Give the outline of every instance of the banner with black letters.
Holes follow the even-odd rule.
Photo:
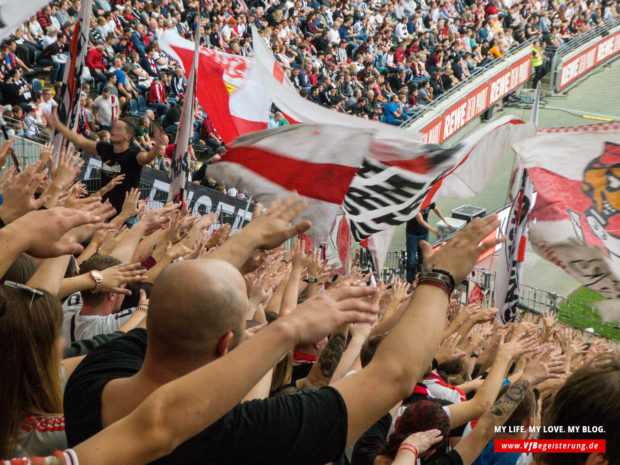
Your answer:
[[[249,204],[247,200],[231,197],[218,191],[193,183],[187,183],[187,207],[191,214],[200,216],[213,211],[219,212],[218,222],[231,225],[233,233],[249,222],[252,217],[253,205]],[[154,168],[143,167],[139,187],[142,193],[142,198],[149,197],[149,208],[155,208],[163,206],[167,201],[170,184],[168,174]],[[88,188],[89,192],[94,192],[101,188],[101,159],[83,152],[82,157],[85,161],[81,178]]]

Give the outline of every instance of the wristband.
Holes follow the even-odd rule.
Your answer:
[[[415,456],[414,463],[417,459],[419,454],[418,452],[418,448],[411,444],[403,443],[399,446],[398,451],[402,450],[406,450],[413,453]]]
[[[309,283],[318,283],[318,279],[316,277],[312,276],[308,276],[307,278],[303,279],[304,282]]]
[[[419,284],[425,281],[431,281],[444,284],[447,292],[450,297],[455,287],[455,281],[453,276],[449,273],[442,270],[429,269],[425,269],[422,273],[419,280]]]
[[[430,272],[440,274],[445,276],[449,279],[450,283],[450,287],[451,287],[453,291],[457,284],[453,275],[449,271],[441,269],[436,268],[432,267],[434,268],[429,268],[423,269],[423,273],[426,272]]]
[[[428,278],[421,278],[418,282],[418,286],[423,285],[428,285],[436,287],[444,291],[449,299],[450,299],[452,293],[448,287],[445,282]]]
[[[136,307],[136,311],[141,311],[145,313],[146,315],[148,312],[148,305],[147,305],[141,304],[143,305],[139,305]]]
[[[479,354],[474,351],[472,351],[470,357],[478,358],[479,356]]]

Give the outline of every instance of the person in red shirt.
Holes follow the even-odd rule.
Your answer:
[[[98,42],[95,47],[90,50],[87,55],[86,63],[94,79],[98,82],[105,83],[107,80],[106,74],[106,70],[105,66],[103,62],[103,52],[106,45],[102,42]]]
[[[167,101],[166,97],[166,93],[164,85],[157,77],[155,77],[150,87],[147,100],[150,107],[160,115],[166,114],[170,107]]]

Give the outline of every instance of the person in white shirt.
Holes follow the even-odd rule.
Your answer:
[[[36,16],[35,16],[33,17],[32,17],[29,23],[29,27],[30,33],[35,39],[37,39],[43,35],[43,30],[36,18]]]
[[[47,30],[47,35],[44,36],[41,40],[42,45],[44,49],[53,43],[56,42],[59,31],[59,29],[53,26],[49,26]]]
[[[331,28],[328,32],[328,39],[330,43],[336,44],[340,43],[341,38],[340,35],[339,30],[338,32],[339,25],[338,23],[334,23]]]
[[[38,106],[41,111],[43,119],[52,113],[54,109],[57,105],[57,103],[52,97],[50,88],[44,88],[42,94],[42,100]]]
[[[117,120],[120,114],[120,104],[118,99],[119,98],[112,94],[110,88],[106,86],[103,89],[102,94],[95,99],[93,106],[97,111],[97,119],[101,128],[101,129],[110,130],[113,122]]]
[[[120,260],[110,256],[102,255],[96,255],[83,262],[80,268],[80,276],[88,277],[92,282],[92,287],[86,290],[72,294],[62,305],[64,315],[63,319],[62,336],[72,343],[77,340],[88,339],[100,334],[109,334],[119,330],[133,315],[135,308],[121,310],[122,303],[125,295],[106,291],[106,273],[121,264]]]
[[[406,23],[407,19],[403,18],[396,26],[395,28],[395,32],[399,40],[403,41],[409,37],[409,34]]]

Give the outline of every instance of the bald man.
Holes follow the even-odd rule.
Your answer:
[[[66,385],[64,401],[67,438],[70,446],[83,441],[134,410],[142,400],[159,387],[223,355],[240,340],[248,303],[243,276],[237,271],[256,248],[272,248],[285,239],[277,229],[286,224],[285,213],[293,207],[284,202],[276,213],[263,215],[240,231],[217,251],[220,257],[229,255],[230,261],[204,260],[185,261],[171,265],[162,272],[154,284],[147,321],[148,333],[140,328],[92,352],[76,369]],[[337,460],[346,448],[400,400],[408,396],[433,357],[441,340],[449,299],[444,290],[421,279],[409,305],[399,322],[382,343],[370,364],[360,372],[337,381],[334,385],[314,392],[246,402],[238,405],[209,427],[154,463],[175,465],[192,463],[252,465],[323,464]],[[434,266],[442,270],[449,270],[458,283],[469,273],[480,253],[495,245],[495,241],[479,246],[480,241],[498,225],[494,218],[472,222],[454,239],[432,256]],[[378,310],[366,298],[374,292],[371,287],[342,287],[309,299],[276,324],[286,324],[285,320],[347,308],[354,314]],[[321,324],[306,318],[305,328],[297,343],[320,340]]]

